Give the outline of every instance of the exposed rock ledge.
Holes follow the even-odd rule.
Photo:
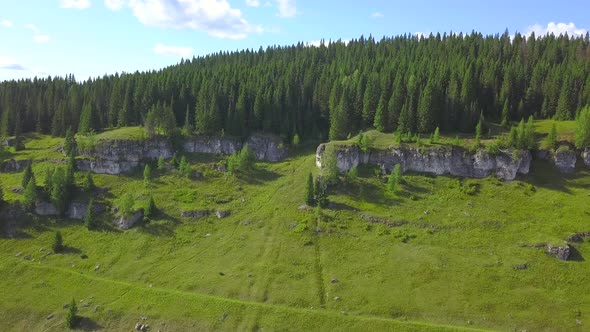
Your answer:
[[[0,172],[17,172],[21,171],[27,167],[31,162],[30,160],[18,160],[11,159],[1,162],[0,164]]]
[[[82,220],[86,215],[88,205],[86,203],[76,202],[71,202],[65,214],[66,218],[73,219]],[[34,213],[40,216],[59,216],[59,211],[53,204],[49,202],[39,200],[35,204]],[[93,210],[95,214],[102,213],[105,209],[104,205],[98,204],[93,204]]]
[[[586,148],[582,153],[582,156],[584,164],[588,167],[590,167],[590,148]]]
[[[129,140],[101,140],[91,149],[79,153],[88,159],[77,160],[77,165],[80,170],[103,174],[117,174],[128,173],[138,166],[143,166],[145,162],[163,157],[167,159],[172,157],[175,150],[170,140],[163,138],[155,138],[141,141]],[[199,136],[188,139],[183,145],[183,151],[191,153],[199,153],[228,155],[240,151],[243,145],[241,141],[235,138]],[[285,159],[288,151],[283,145],[281,139],[272,135],[254,134],[246,142],[252,150],[257,160],[276,162]]]
[[[513,180],[517,174],[528,174],[531,160],[531,155],[529,151],[518,151],[517,156],[514,160],[511,152],[494,155],[482,150],[473,153],[459,147],[440,147],[423,149],[404,146],[390,148],[386,150],[370,150],[366,152],[361,151],[356,145],[336,145],[337,165],[340,172],[345,172],[360,164],[368,164],[382,166],[389,172],[396,164],[400,164],[403,171],[411,171],[441,175],[447,174],[451,175],[476,178],[483,178],[491,175],[495,175],[504,180]],[[321,144],[316,150],[316,165],[322,168],[322,157],[326,148],[326,144]]]

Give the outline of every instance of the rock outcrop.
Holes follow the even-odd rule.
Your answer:
[[[494,155],[482,150],[473,153],[463,148],[453,147],[420,148],[403,146],[390,148],[386,150],[370,150],[366,152],[361,151],[356,145],[337,145],[336,150],[337,165],[340,172],[345,172],[361,164],[369,164],[379,166],[390,172],[396,164],[400,164],[403,172],[410,171],[440,175],[451,175],[475,178],[483,178],[491,175],[495,175],[504,180],[513,180],[517,174],[527,174],[531,163],[531,156],[530,151],[504,152]],[[316,165],[321,168],[323,156],[326,148],[326,144],[321,144],[316,150]]]
[[[24,142],[21,140],[17,139],[14,137],[10,138],[7,138],[0,141],[0,145],[3,147],[7,148],[12,147],[16,148],[17,150],[21,150],[25,148]]]
[[[181,217],[187,218],[198,219],[206,217],[214,214],[218,219],[222,219],[228,217],[231,213],[230,211],[220,210],[195,210],[191,211],[187,211],[181,212]]]
[[[561,260],[568,260],[568,259],[570,255],[570,249],[569,245],[565,244],[561,247],[557,246],[554,246],[549,244],[547,247],[546,251],[550,254]]]
[[[20,224],[28,219],[24,207],[18,202],[13,203],[9,204],[9,203],[0,201],[0,236],[5,236],[11,238],[17,236],[18,232],[17,230]]]
[[[590,148],[586,148],[582,153],[582,157],[584,164],[588,167],[590,167]]]
[[[73,219],[81,220],[85,218],[88,207],[88,204],[80,202],[72,202],[69,206],[66,215],[68,218]],[[93,204],[93,210],[95,214],[102,213],[105,209],[103,205],[97,204]]]
[[[283,160],[287,157],[288,151],[279,137],[271,135],[266,135],[256,134],[251,136],[247,141],[248,146],[251,148],[257,160],[261,160],[266,161],[275,162]]]
[[[189,138],[183,145],[184,152],[194,153],[215,154],[230,155],[240,151],[242,145],[241,141],[235,138],[218,137],[210,136],[196,136],[198,137]]]
[[[172,144],[169,140],[161,138],[155,138],[146,140],[101,140],[92,148],[88,150],[81,150],[80,155],[89,159],[77,160],[77,165],[81,170],[104,174],[114,174],[129,173],[136,167],[142,165],[144,161],[154,160],[160,157],[171,158],[174,152]]]
[[[230,155],[240,151],[244,144],[237,138],[226,137],[198,136],[189,139],[183,145],[184,152],[195,153]],[[288,151],[279,137],[273,135],[253,134],[246,142],[253,152],[257,160],[275,162],[283,160],[287,157]]]
[[[557,170],[561,173],[572,173],[575,171],[576,161],[577,160],[575,151],[567,149],[559,149],[551,156],[551,161],[554,165]]]
[[[17,172],[21,171],[26,168],[30,163],[31,165],[31,160],[18,160],[10,159],[3,161],[0,165],[0,172],[6,172],[4,173],[13,172]]]
[[[89,171],[94,173],[103,174],[109,174],[113,175],[129,173],[139,166],[143,163],[136,161],[126,161],[104,160],[99,160],[77,159],[76,162],[77,168],[82,171]]]
[[[143,221],[144,215],[144,211],[145,210],[141,209],[128,216],[121,216],[116,218],[114,222],[114,224],[118,227],[123,230],[127,230],[129,229],[139,222]]]

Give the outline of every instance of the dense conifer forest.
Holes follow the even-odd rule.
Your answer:
[[[590,103],[590,39],[588,35],[579,38],[509,34],[486,36],[475,32],[470,34],[440,34],[423,37],[406,35],[378,40],[364,37],[346,42],[326,42],[318,47],[301,44],[291,46],[215,54],[191,59],[158,71],[116,74],[78,82],[72,75],[0,83],[0,136],[10,136],[33,131],[59,136],[64,136],[68,128],[81,132],[99,131],[103,128],[145,124],[146,119],[161,119],[167,129],[175,125],[196,133],[245,136],[254,131],[276,133],[289,140],[296,134],[303,139],[341,139],[371,126],[383,132],[394,131],[432,133],[437,126],[444,131],[473,132],[480,117],[506,123],[531,116],[537,118],[574,119],[578,111]]]

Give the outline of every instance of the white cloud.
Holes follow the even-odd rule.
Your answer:
[[[89,8],[91,4],[89,0],[60,0],[60,5],[62,8],[83,9]]]
[[[173,56],[185,58],[185,59],[188,58],[192,57],[193,53],[194,53],[193,48],[189,47],[171,46],[158,43],[154,48],[154,52],[159,55]]]
[[[5,19],[0,21],[0,25],[6,28],[12,28],[13,26],[13,22],[9,20],[8,20]]]
[[[246,0],[246,5],[248,6],[255,7],[259,7],[260,5],[260,4],[259,0]]]
[[[384,16],[384,14],[380,12],[375,12],[371,14],[371,17],[376,19],[383,18]]]
[[[0,69],[13,70],[20,70],[18,71],[26,70],[26,68],[22,65],[12,58],[7,56],[0,56]]]
[[[43,34],[38,34],[33,37],[35,42],[38,43],[46,43],[50,42],[51,39],[50,36]]]
[[[293,17],[298,14],[297,13],[296,4],[296,0],[275,0],[277,3],[279,11],[278,15],[279,17],[288,18]]]
[[[113,11],[117,11],[121,9],[125,4],[125,0],[104,0],[104,5],[109,9]]]
[[[529,36],[534,32],[536,37],[553,34],[557,36],[567,33],[571,37],[584,36],[588,31],[587,29],[579,28],[572,22],[568,23],[557,23],[551,22],[545,27],[541,26],[540,24],[536,24],[528,27],[527,31],[524,35]]]
[[[35,26],[37,25],[31,24],[30,23],[23,26],[25,27],[25,28],[34,32],[37,33],[39,32],[39,29]]]
[[[133,12],[140,22],[146,25],[160,27],[187,28],[196,30],[205,31],[211,36],[219,38],[240,39],[247,37],[251,33],[258,32],[262,32],[261,26],[254,26],[244,19],[240,10],[231,7],[227,0],[130,0],[129,5]]]

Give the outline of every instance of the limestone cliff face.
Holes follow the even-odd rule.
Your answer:
[[[0,172],[19,172],[26,168],[31,162],[30,160],[18,160],[10,159],[0,163]]]
[[[337,164],[340,171],[345,172],[360,164],[380,165],[390,172],[396,164],[400,164],[403,171],[411,171],[441,175],[445,174],[465,177],[480,178],[495,175],[504,180],[513,180],[517,174],[528,174],[532,155],[527,151],[518,151],[515,160],[511,152],[494,155],[482,150],[473,153],[458,147],[441,147],[422,149],[404,146],[390,148],[386,150],[372,150],[365,152],[361,151],[357,146],[347,146],[341,145],[336,147]],[[316,165],[322,168],[322,157],[326,148],[326,144],[321,144],[318,148],[316,154]]]
[[[228,137],[198,136],[187,140],[183,146],[184,152],[198,153],[230,155],[240,151],[244,144],[239,139]],[[282,140],[278,137],[272,135],[254,134],[248,138],[246,142],[253,152],[257,160],[275,162],[283,160],[287,157],[288,151],[284,146]]]
[[[584,164],[588,167],[590,167],[590,148],[586,148],[582,153],[582,156]]]
[[[163,138],[156,138],[142,141],[124,140],[107,140],[99,141],[96,146],[87,151],[80,151],[80,155],[87,158],[77,160],[77,165],[80,170],[103,174],[119,174],[132,172],[134,168],[142,166],[148,161],[163,157],[167,159],[174,155],[175,150],[170,140]],[[185,152],[228,155],[241,151],[243,144],[238,138],[206,136],[196,136],[185,141],[182,147]],[[254,134],[246,142],[252,150],[257,160],[275,162],[287,158],[288,150],[283,146],[281,138],[271,135]]]
[[[576,156],[576,152],[572,150],[562,150],[558,149],[551,157],[551,161],[560,173],[574,173],[575,169],[577,157]]]

